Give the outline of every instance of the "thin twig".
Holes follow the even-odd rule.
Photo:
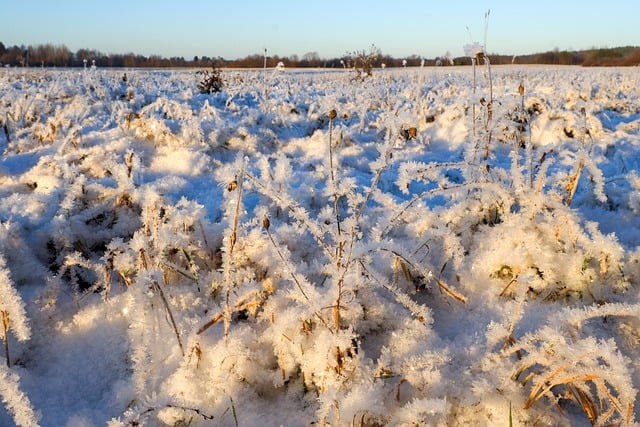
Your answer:
[[[1,312],[2,314],[3,334],[7,368],[11,368],[9,349],[8,331],[9,327],[9,315],[8,311],[4,310]]]
[[[235,246],[237,237],[241,203],[242,199],[243,185],[246,167],[245,166],[245,161],[243,163],[240,175],[237,180],[230,184],[227,191],[237,191],[237,195],[234,213],[233,224],[230,237],[229,235],[227,258],[224,266],[225,288],[225,301],[224,332],[225,338],[228,337],[231,319],[231,312],[230,301],[232,281],[231,274],[231,270],[234,263],[233,260],[233,253]]]
[[[336,185],[336,180],[334,164],[333,159],[333,147],[332,140],[333,124],[333,120],[336,114],[334,109],[329,114],[329,151],[330,169],[331,181],[333,189],[334,211],[336,219],[337,227],[337,233],[339,237],[341,234],[341,222],[339,213],[338,200],[339,198]]]
[[[277,244],[273,236],[270,232],[269,227],[269,222],[267,218],[263,221],[263,225],[271,242],[279,257],[284,265],[289,265],[290,263],[284,256]],[[311,302],[306,292],[305,292],[301,282],[293,271],[289,270],[289,274],[306,301],[310,304]],[[325,320],[318,312],[314,312],[314,314],[321,322],[327,329],[331,330]]]
[[[268,228],[267,227],[266,231],[269,238],[278,255],[283,263],[288,264],[284,256],[278,247],[273,237]],[[307,302],[310,302],[309,298],[302,287],[300,282],[294,273],[295,272],[289,271],[290,275],[292,279]]]
[[[238,420],[236,408],[233,400],[231,396],[229,397],[231,404],[232,412],[234,420],[235,426],[236,427],[239,425]]]
[[[173,328],[183,357],[185,356],[184,348],[183,347],[178,329],[173,315],[167,300],[163,291],[159,283],[155,280],[152,282],[154,287],[158,292],[164,305],[169,317],[170,323]]]
[[[409,258],[394,250],[389,248],[380,247],[378,250],[391,253],[397,257],[401,259],[408,264],[418,272],[425,278],[430,278],[434,280],[441,290],[454,299],[464,304],[467,304],[467,299],[462,295],[456,292],[449,287],[445,282],[431,274],[428,274],[431,272],[421,267],[420,267],[418,263],[414,262]]]
[[[579,162],[574,175],[570,176],[570,180],[568,185],[568,189],[569,193],[566,202],[567,207],[570,207],[571,204],[577,189],[580,178],[584,164],[582,158]]]
[[[467,189],[471,190],[476,189],[488,189],[497,188],[502,191],[502,189],[494,184],[489,182],[468,182],[470,183],[465,183],[448,187],[438,188],[425,191],[417,195],[403,206],[389,221],[387,225],[380,234],[381,237],[387,234],[395,222],[401,218],[406,212],[420,200],[441,194],[454,192],[463,189]]]

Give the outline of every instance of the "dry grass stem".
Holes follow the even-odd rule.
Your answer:
[[[574,196],[576,192],[584,164],[582,158],[578,164],[576,170],[574,174],[570,176],[569,182],[567,186],[568,196],[567,195],[566,206],[570,207]]]
[[[6,310],[1,311],[2,316],[3,334],[4,343],[6,359],[6,364],[9,369],[11,366],[10,360],[9,345],[8,339],[9,319],[9,314]]]
[[[180,335],[171,309],[163,291],[159,283],[155,280],[152,282],[153,286],[158,292],[160,296],[164,306],[169,318],[170,324],[172,327],[180,348],[183,357],[185,356],[185,352],[182,343]]]

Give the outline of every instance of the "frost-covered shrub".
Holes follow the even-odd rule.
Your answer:
[[[373,45],[372,45],[368,51],[364,49],[360,51],[356,51],[348,54],[344,61],[346,67],[352,68],[355,73],[353,80],[362,81],[373,75],[373,68],[380,54],[380,50]]]
[[[199,91],[204,94],[209,94],[221,91],[224,85],[222,77],[222,70],[213,63],[211,69],[212,70],[202,70],[195,73],[199,76],[201,76],[201,80],[199,82],[197,86]]]

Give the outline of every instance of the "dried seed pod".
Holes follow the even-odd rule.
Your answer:
[[[329,111],[328,115],[330,120],[332,120],[336,118],[337,117],[337,113],[335,109],[333,109]]]
[[[265,216],[262,221],[262,223],[263,227],[267,230],[269,230],[270,225],[270,221],[268,217],[266,216]]]
[[[524,96],[524,87],[522,83],[521,83],[518,88],[518,91],[521,97]]]
[[[237,180],[235,180],[228,184],[227,190],[230,192],[234,191],[237,187],[238,183],[237,184]]]

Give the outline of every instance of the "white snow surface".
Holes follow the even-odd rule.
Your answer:
[[[0,425],[82,426],[537,425],[637,425],[640,376],[640,92],[638,68],[483,66],[376,70],[362,82],[350,70],[223,70],[224,90],[200,95],[196,71],[125,70],[76,70],[0,69],[0,339]]]

